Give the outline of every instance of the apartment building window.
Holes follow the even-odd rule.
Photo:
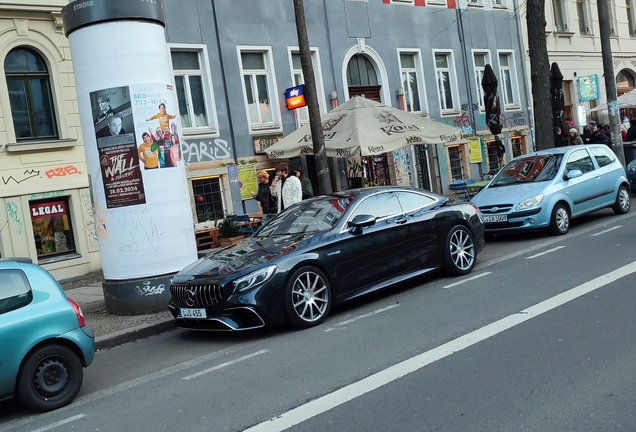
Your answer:
[[[421,112],[420,97],[419,90],[420,88],[418,76],[419,75],[417,65],[418,61],[418,57],[417,53],[400,52],[399,55],[400,67],[400,71],[402,82],[402,87],[404,90],[405,109],[410,112]]]
[[[493,0],[493,5],[496,5],[502,7],[507,7],[506,0]]]
[[[73,229],[69,212],[69,206],[68,197],[57,198],[39,201],[30,201],[29,208],[34,237],[36,251],[39,260],[46,259],[63,255],[75,254],[74,230]]]
[[[511,142],[512,152],[512,158],[525,154],[525,142],[522,137],[514,137],[510,138]]]
[[[219,176],[208,177],[192,179],[192,187],[195,200],[197,221],[200,222],[223,219],[225,214],[223,204],[220,177]]]
[[[634,18],[632,4],[632,0],[626,0],[626,11],[628,26],[630,36],[635,36],[636,34],[634,26]]]
[[[579,26],[579,32],[582,34],[591,34],[590,27],[590,22],[588,12],[588,5],[585,0],[576,0],[576,7]],[[628,2],[631,0],[627,0]]]
[[[438,89],[439,99],[442,114],[447,113],[452,113],[457,112],[456,95],[456,78],[453,66],[454,64],[452,56],[452,52],[434,52],[435,64],[435,69]]]
[[[610,35],[614,36],[618,36],[618,26],[616,12],[616,5],[614,0],[607,0],[606,5],[608,10],[608,14],[610,22]]]
[[[216,129],[212,108],[214,105],[209,75],[207,71],[207,63],[202,49],[188,50],[181,48],[171,48],[171,56],[172,68],[178,100],[181,125],[185,134],[189,134]]]
[[[500,160],[497,154],[497,146],[496,141],[486,141],[486,147],[487,159],[488,171],[501,168]],[[503,156],[502,159],[503,162]]]
[[[498,52],[499,63],[500,81],[501,88],[500,92],[504,102],[504,105],[511,108],[520,106],[518,95],[518,83],[514,60],[512,52]]]
[[[52,139],[58,138],[58,133],[51,89],[49,71],[43,58],[31,48],[19,47],[10,51],[5,58],[4,67],[14,128],[17,141]]]
[[[249,122],[252,130],[279,128],[277,110],[278,108],[275,102],[274,97],[276,90],[272,74],[273,67],[270,63],[271,59],[268,51],[240,51],[241,71],[243,81],[245,102],[247,107]]]
[[[449,163],[450,172],[451,176],[451,181],[456,180],[460,180],[464,178],[464,173],[468,171],[465,166],[465,151],[463,145],[453,146],[447,147]]]
[[[293,85],[296,86],[301,85],[305,83],[302,68],[301,61],[299,53],[292,53],[292,59],[293,77],[294,81]],[[309,122],[308,115],[308,110],[307,106],[302,108],[299,108],[294,111],[297,118],[298,127],[305,125]]]
[[[480,109],[485,110],[483,86],[481,85],[484,74],[486,64],[489,63],[489,52],[473,52],[474,68],[474,73],[476,81],[477,96],[479,103]]]
[[[566,21],[566,16],[564,8],[565,4],[565,0],[552,0],[553,9],[555,24],[557,31],[566,31],[568,28]]]

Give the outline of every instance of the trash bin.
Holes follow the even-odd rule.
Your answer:
[[[633,160],[636,159],[636,141],[629,141],[631,142],[627,142],[623,143],[623,145],[625,160],[626,165]]]

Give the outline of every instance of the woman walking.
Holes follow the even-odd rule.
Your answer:
[[[578,137],[578,132],[576,128],[570,128],[569,130],[568,145],[581,145],[583,144],[583,140],[579,135]]]

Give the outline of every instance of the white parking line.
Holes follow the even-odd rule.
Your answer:
[[[43,427],[34,430],[31,432],[43,432],[62,426],[79,419],[86,417],[86,414],[81,414],[74,416]]]
[[[196,373],[182,378],[184,380],[190,380],[206,374],[240,362],[257,356],[269,352],[266,348],[265,350],[261,350],[256,352],[224,363],[205,370]]]
[[[444,288],[450,288],[461,285],[468,281],[474,280],[488,275],[492,274],[492,272],[485,272],[480,274],[473,276],[469,278],[463,279],[460,281],[452,283],[443,287]]]
[[[356,317],[351,319],[347,320],[334,324],[334,326],[341,326],[346,325],[355,321],[372,316],[377,314],[394,308],[399,306],[399,304],[394,304],[389,306],[388,306]],[[323,331],[328,332],[332,331],[335,329],[332,327],[327,329]]]
[[[547,254],[558,250],[566,247],[564,246],[559,246],[552,249],[536,254],[525,258],[528,259],[533,259]]]
[[[623,226],[618,225],[618,226],[613,227],[597,233],[590,235],[593,236],[599,236],[606,233],[610,232],[617,229],[621,228]]]
[[[291,410],[278,416],[247,429],[243,432],[259,432],[282,431],[343,404],[422,368],[437,361],[469,347],[529,320],[552,310],[577,298],[607,285],[619,279],[636,272],[636,261],[611,272],[603,275],[519,312],[508,316],[484,327],[464,335],[456,339],[376,373],[370,376]]]

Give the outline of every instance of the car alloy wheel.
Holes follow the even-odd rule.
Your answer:
[[[612,207],[613,211],[617,214],[625,214],[629,212],[631,204],[631,201],[629,192],[625,186],[621,186],[618,191],[615,203]]]
[[[49,411],[59,408],[68,404],[73,400],[80,390],[83,378],[82,364],[76,354],[68,348],[60,345],[49,345],[38,349],[27,356],[19,373],[17,390],[20,401],[29,408],[38,411]]]
[[[557,204],[554,208],[552,213],[550,225],[549,229],[552,234],[557,235],[561,235],[565,234],[569,231],[570,225],[570,215],[568,209],[562,204]]]
[[[470,273],[474,267],[476,262],[476,252],[472,234],[469,229],[462,225],[457,225],[451,229],[447,236],[445,244],[445,267],[447,272],[452,275],[464,275]]]
[[[329,283],[326,277],[319,269],[309,266],[298,268],[291,276],[286,291],[286,300],[285,305],[287,318],[294,327],[299,328],[308,328],[320,324],[325,318],[329,312],[331,305],[331,291]]]

